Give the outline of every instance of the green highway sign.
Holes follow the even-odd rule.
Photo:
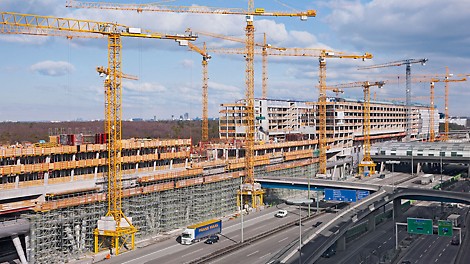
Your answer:
[[[409,218],[407,218],[407,219],[407,229],[408,233],[419,234],[426,234],[431,235],[433,234],[433,230],[432,219]]]
[[[439,220],[438,223],[438,235],[441,236],[447,236],[452,237],[453,235],[453,225],[452,221],[444,220]]]

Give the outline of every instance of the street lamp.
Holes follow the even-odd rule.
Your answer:
[[[301,206],[304,205],[311,205],[313,202],[313,200],[309,199],[295,199],[291,200],[287,200],[286,203],[286,204],[299,205],[299,263],[302,264],[301,257],[302,242],[302,238],[301,233],[302,235],[301,226]]]

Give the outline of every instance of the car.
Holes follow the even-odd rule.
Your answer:
[[[400,263],[403,264],[411,264],[411,261],[407,260],[404,260]]]
[[[451,245],[459,245],[460,243],[459,239],[457,237],[453,237],[455,238],[452,238],[451,243]]]
[[[217,243],[219,239],[220,238],[216,235],[212,235],[203,243],[210,244]]]
[[[287,211],[285,210],[279,210],[275,215],[275,217],[283,218],[283,217],[287,216]]]

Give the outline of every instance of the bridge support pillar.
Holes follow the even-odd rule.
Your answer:
[[[343,235],[337,240],[336,244],[337,242],[337,250],[340,251],[345,251],[346,249],[346,239],[345,235]]]
[[[421,163],[418,162],[417,165],[416,174],[419,174],[421,170]]]
[[[382,173],[384,171],[385,167],[384,164],[386,164],[382,161],[381,163],[380,161],[380,168],[379,173]]]
[[[371,212],[367,217],[368,224],[367,227],[367,232],[373,232],[375,231],[376,223],[375,218],[376,214],[375,212]]]
[[[20,259],[21,263],[22,264],[28,264],[19,238],[18,235],[15,235],[11,236],[12,239],[15,247],[17,251],[17,253]]]
[[[402,215],[401,204],[401,199],[394,199],[393,202],[393,209],[394,217],[394,221],[396,221],[396,219]]]

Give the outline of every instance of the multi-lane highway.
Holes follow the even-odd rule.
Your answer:
[[[212,244],[206,244],[202,241],[191,245],[182,245],[177,242],[177,237],[180,232],[175,233],[171,238],[133,251],[123,253],[117,256],[112,256],[111,260],[106,260],[106,263],[135,264],[140,264],[145,263],[149,264],[164,263],[172,264],[189,263],[199,258],[210,254],[218,250],[238,244],[241,240],[241,217],[233,220],[227,220],[223,222],[223,227],[222,234],[218,243]],[[255,241],[244,247],[233,252],[225,254],[220,258],[204,263],[219,263],[223,260],[226,263],[239,263],[240,258],[246,263],[265,263],[271,256],[294,240],[298,239],[299,233],[299,226],[291,223],[291,226],[272,235],[266,238]],[[258,212],[245,215],[243,224],[244,228],[243,236],[245,241],[251,238],[270,231],[278,229],[282,225],[299,221],[299,208],[296,206],[290,206],[282,205],[278,207],[289,211],[285,218],[277,218],[273,215],[278,211],[277,207],[272,207]],[[335,214],[324,214],[302,223],[302,230],[312,229],[314,224],[318,221],[326,222],[332,218]],[[302,217],[308,216],[308,211],[302,210]],[[312,210],[312,215],[314,215],[314,210]]]

